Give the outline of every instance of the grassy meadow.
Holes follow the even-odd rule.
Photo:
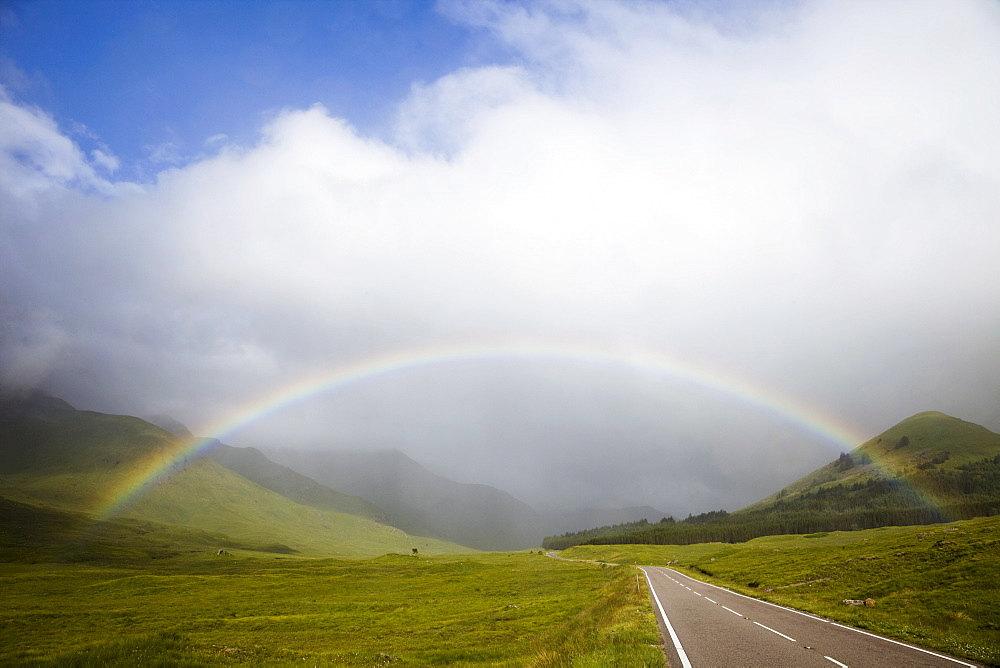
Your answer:
[[[459,556],[392,555],[356,561],[266,556],[240,552],[220,556],[204,553],[116,565],[113,554],[88,563],[0,563],[0,588],[5,593],[0,634],[0,665],[190,665],[223,664],[312,665],[427,665],[662,666],[664,659],[644,582],[638,588],[633,569],[560,561],[534,553],[487,553]]]
[[[940,651],[993,665],[1000,663],[1000,516],[945,524],[886,528],[858,531],[763,537],[737,544],[575,546],[561,553],[564,558],[600,560],[625,564],[671,566],[694,577],[750,595]],[[845,606],[844,599],[874,599],[875,607]]]

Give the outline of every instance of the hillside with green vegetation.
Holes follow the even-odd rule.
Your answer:
[[[216,442],[208,452],[208,457],[247,479],[302,505],[370,518],[384,524],[393,524],[383,509],[359,497],[334,490],[288,468],[272,461],[256,448],[235,447]]]
[[[86,514],[23,503],[0,496],[0,563],[49,564],[63,564],[78,563],[124,565],[151,565],[156,560],[180,558],[193,555],[217,554],[221,550],[224,554],[253,556],[302,555],[287,546],[275,544],[257,544],[225,535],[132,518],[98,521]]]
[[[436,539],[414,536],[365,516],[340,512],[329,507],[347,496],[322,491],[317,483],[299,497],[300,503],[252,481],[211,459],[178,457],[184,450],[184,442],[162,429],[137,418],[74,410],[69,406],[47,398],[5,407],[0,412],[0,495],[13,501],[91,515],[114,505],[133,481],[143,479],[166,462],[173,463],[159,480],[118,511],[127,517],[229,536],[231,540],[321,556],[368,557],[389,552],[408,552],[414,548],[431,553],[470,552],[468,548]],[[355,500],[363,509],[372,507],[359,499]],[[311,500],[319,500],[318,506],[307,504]]]
[[[95,523],[87,516],[0,499],[3,524],[0,546],[0,589],[4,594],[3,622],[0,626],[0,665],[312,665],[332,663],[339,665],[590,665],[664,666],[664,656],[644,581],[639,588],[631,567],[610,568],[545,558],[541,553],[479,553],[459,555],[389,554],[364,560],[333,560],[270,552],[269,547],[235,542],[223,536],[131,519]]]
[[[869,530],[760,537],[740,544],[705,543],[690,545],[583,545],[563,551],[560,557],[628,564],[667,566],[710,583],[730,588],[740,593],[809,612],[847,624],[990,665],[1000,665],[1000,582],[996,573],[1000,559],[1000,516],[942,524],[890,527]],[[872,599],[873,606],[851,606],[843,601]]]
[[[839,458],[743,510],[747,512],[793,504],[797,499],[814,497],[820,488],[829,491],[837,487],[848,488],[891,479],[906,480],[930,502],[940,506],[969,502],[968,495],[983,491],[975,488],[973,469],[1000,455],[1000,435],[981,426],[937,412],[925,412],[912,416]],[[990,494],[986,501],[995,501],[996,495]]]
[[[686,544],[709,542],[740,542],[761,536],[924,524],[1000,514],[1000,436],[982,427],[935,411],[913,416],[788,486],[744,509],[731,513],[719,510],[677,521],[668,517],[655,524],[641,522],[603,527],[546,538],[542,545],[551,549],[561,549],[580,544],[619,544],[623,543]]]

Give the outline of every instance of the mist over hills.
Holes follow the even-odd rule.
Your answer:
[[[42,395],[6,399],[0,406],[0,495],[16,502],[99,515],[109,509],[134,517],[300,551],[345,556],[420,548],[429,551],[522,549],[544,544],[550,548],[586,542],[732,542],[775,533],[799,533],[945,521],[1000,513],[1000,435],[981,426],[934,411],[914,415],[825,465],[744,509],[711,511],[679,521],[651,507],[593,509],[561,514],[540,512],[505,491],[487,485],[460,483],[433,473],[400,451],[312,452],[242,448],[216,442],[203,455],[191,452],[188,441],[141,418],[76,410],[63,400]],[[177,434],[190,434],[181,423],[163,417],[155,418]],[[141,493],[127,499],[124,492],[134,481],[148,480]]]
[[[757,502],[732,513],[721,510],[700,514],[677,523],[673,518],[656,524],[630,523],[594,528],[545,538],[545,547],[560,548],[583,543],[600,544],[630,543],[683,544],[718,541],[741,542],[758,536],[872,528],[895,525],[924,524],[1000,514],[1000,435],[983,427],[934,410],[913,415],[852,450]]]
[[[487,485],[460,483],[435,474],[399,451],[312,453],[277,451],[269,457],[259,450],[214,442],[202,456],[184,452],[192,436],[187,427],[169,416],[135,417],[79,411],[63,400],[37,393],[28,396],[6,398],[0,408],[0,494],[16,501],[87,513],[111,506],[126,482],[149,476],[152,469],[176,458],[162,478],[121,509],[125,514],[177,526],[237,536],[258,543],[288,543],[289,548],[347,554],[376,545],[406,543],[449,551],[457,544],[473,550],[511,550],[538,546],[545,534],[603,523],[663,517],[664,513],[650,507],[594,509],[559,515],[541,513],[504,491]],[[360,534],[371,531],[374,542]]]
[[[649,506],[622,508],[593,508],[567,512],[540,512],[507,492],[488,485],[459,483],[433,473],[405,454],[394,450],[369,451],[305,452],[289,450],[267,451],[271,458],[301,472],[306,472],[328,486],[368,500],[387,511],[390,522],[409,532],[431,535],[485,550],[502,550],[537,546],[545,534],[579,529],[602,524],[645,520],[655,521],[668,514]]]
[[[959,498],[958,489],[951,489],[932,480],[967,470],[970,464],[1000,455],[1000,435],[982,426],[936,411],[927,411],[911,416],[838,458],[740,511],[747,512],[786,507],[817,496],[829,495],[831,490],[870,485],[882,481],[894,481],[918,492],[925,503],[941,506],[957,503],[969,503],[971,490],[966,490],[963,498]]]
[[[502,550],[536,547],[544,534],[546,520],[535,510],[506,492],[487,485],[459,483],[432,473],[400,451],[350,452],[317,452],[274,451],[271,457],[297,471],[307,471],[318,481],[328,486],[365,499],[386,510],[393,523],[411,533],[436,536],[484,550]]]
[[[370,518],[379,522],[396,526],[382,509],[364,499],[334,490],[292,470],[273,462],[258,450],[251,448],[238,448],[217,442],[209,451],[208,456],[225,467],[262,486],[304,505]]]

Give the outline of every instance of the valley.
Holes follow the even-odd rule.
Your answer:
[[[939,413],[920,413],[748,508],[675,520],[627,522],[545,539],[549,548],[564,547],[559,559],[546,559],[527,533],[543,527],[541,515],[500,490],[439,479],[399,452],[274,462],[260,451],[214,443],[201,455],[192,454],[191,440],[137,418],[79,411],[51,396],[7,403],[0,415],[0,580],[6,597],[0,662],[19,665],[234,664],[301,665],[302,661],[343,665],[663,665],[670,653],[660,637],[647,583],[634,566],[666,567],[718,586],[972,661],[1000,664],[997,571],[1000,549],[994,462],[1000,453],[1000,435]],[[876,527],[838,530],[843,518],[869,517]],[[765,534],[717,540],[735,529]],[[962,514],[959,521],[941,522],[942,514]],[[848,606],[846,600],[872,601],[874,605]]]

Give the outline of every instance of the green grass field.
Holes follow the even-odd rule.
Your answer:
[[[0,628],[0,665],[198,665],[224,663],[304,665],[436,665],[661,666],[664,660],[644,583],[638,589],[633,570],[559,561],[532,553],[494,553],[457,556],[390,555],[363,561],[189,555],[159,560],[140,567],[104,564],[0,564],[0,586],[5,596]]]
[[[672,566],[694,577],[750,595],[959,656],[994,665],[1000,663],[1000,516],[939,525],[894,527],[862,531],[764,537],[738,544],[578,546],[564,551],[561,556],[574,559],[591,559],[626,564]],[[873,599],[876,607],[854,607],[843,604],[844,599]]]

